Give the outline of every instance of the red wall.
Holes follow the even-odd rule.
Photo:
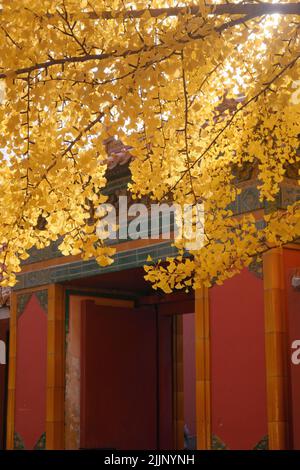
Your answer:
[[[252,449],[267,433],[267,425],[265,369],[264,320],[263,287],[263,281],[245,269],[238,275],[228,280],[221,286],[214,286],[210,291],[211,333],[211,372],[212,394],[212,433],[222,440],[229,449]]]
[[[161,315],[159,318],[159,343],[158,347],[159,365],[159,434],[159,449],[168,450],[173,448],[173,425],[172,378],[173,365],[172,348],[172,315]]]
[[[292,351],[291,346],[294,340],[300,340],[300,290],[295,290],[291,285],[292,276],[296,273],[300,276],[300,251],[298,250],[284,249],[284,264],[285,278],[286,298],[289,338],[289,355],[291,360]],[[300,364],[296,365],[290,360],[291,393],[292,436],[293,442],[292,444],[294,449],[300,449]]]
[[[183,360],[184,382],[184,418],[190,434],[192,436],[196,436],[196,388],[195,349],[195,317],[194,313],[183,315]]]
[[[0,364],[0,449],[4,449],[5,445],[4,439],[5,435],[5,431],[4,429],[5,423],[5,419],[6,409],[5,411],[7,392],[7,364]],[[9,319],[2,319],[0,322],[0,340],[4,342],[6,346],[6,354],[7,352],[8,344],[7,344],[9,324]]]
[[[37,297],[33,294],[24,309],[17,322],[17,349],[16,372],[16,393],[15,416],[15,432],[19,435],[23,442],[26,449],[33,449],[46,428],[46,370],[47,362],[46,358],[47,336],[47,314],[42,308]]]

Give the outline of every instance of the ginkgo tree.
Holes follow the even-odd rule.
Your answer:
[[[178,256],[147,267],[147,277],[154,285],[168,292],[175,288],[197,287],[202,283],[209,285],[213,279],[221,282],[270,248],[297,240],[300,236],[299,201],[265,215],[259,228],[253,215],[236,216],[228,209],[240,192],[233,169],[249,164],[257,168],[258,187],[262,201],[275,201],[289,164],[298,169],[300,122],[300,4],[291,2],[233,1],[198,0],[193,3],[170,0],[42,0],[2,0],[0,15],[0,145],[1,152],[0,183],[1,194],[0,255],[2,285],[14,285],[21,261],[28,257],[28,251],[34,246],[41,249],[59,238],[62,254],[81,254],[84,260],[94,256],[101,266],[112,262],[113,249],[97,237],[96,228],[99,216],[96,209],[105,199],[107,157],[104,142],[114,136],[131,148],[131,181],[128,189],[136,199],[146,196],[155,201],[174,201],[179,204],[197,204],[200,200],[205,210],[204,245],[185,256],[183,241],[178,242]]]

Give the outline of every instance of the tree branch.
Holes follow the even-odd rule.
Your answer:
[[[254,18],[269,14],[296,15],[300,15],[300,3],[276,4],[263,3],[253,4],[227,4],[215,5],[211,7],[211,14],[218,16],[223,15],[231,16],[232,15],[244,15],[243,17],[232,20],[216,28],[216,31],[220,33],[230,28]],[[124,58],[144,52],[149,52],[152,48],[160,46],[154,46],[144,46],[134,50],[126,50],[120,53],[114,52],[95,54],[87,54],[79,56],[72,56],[49,60],[44,62],[34,64],[30,66],[4,72],[0,73],[0,79],[28,74],[34,71],[43,69],[46,70],[53,66],[88,62],[89,61],[102,61],[106,59]],[[192,5],[189,8],[177,7],[171,8],[149,9],[118,12],[103,12],[98,15],[94,12],[87,12],[88,17],[92,19],[103,19],[107,20],[121,17],[137,19],[141,17],[147,12],[154,18],[164,15],[169,17],[173,16],[177,16],[188,12],[193,15],[200,14],[200,7]],[[198,36],[189,38],[192,40],[203,39],[203,37]],[[162,43],[161,47],[166,47]],[[49,14],[49,18],[53,16]]]
[[[300,3],[234,3],[228,3],[224,4],[207,5],[207,8],[210,14],[217,16],[226,15],[244,15],[251,16],[252,18],[266,15],[275,14],[300,15]],[[201,14],[200,6],[191,4],[189,7],[172,7],[123,11],[103,11],[98,13],[94,11],[88,12],[86,14],[89,19],[104,19],[106,20],[115,19],[119,17],[137,19],[148,13],[151,17],[156,18],[161,16],[170,17],[175,17],[184,14],[188,11],[192,15],[197,15]]]
[[[258,3],[244,3],[228,3],[211,5],[207,5],[207,11],[211,14],[216,16],[229,15],[244,15],[251,16],[252,18],[261,16],[274,14],[291,15],[300,15],[300,3],[266,3],[262,2]],[[162,16],[169,17],[175,17],[187,13],[187,11],[192,15],[201,15],[201,8],[197,5],[192,4],[185,7],[148,8],[136,10],[104,11],[96,12],[95,10],[86,12],[82,12],[82,18],[96,20],[112,20],[120,18],[128,18],[137,19],[142,17],[143,15],[148,14],[153,18],[157,18]],[[56,15],[48,13],[44,15],[51,19]],[[4,10],[0,9],[0,15]]]

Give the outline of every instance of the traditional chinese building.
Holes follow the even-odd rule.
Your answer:
[[[16,286],[11,295],[9,328],[6,302],[0,310],[0,340],[5,343],[10,360],[0,363],[0,443],[8,449],[78,449],[82,448],[131,449],[182,449],[186,446],[201,449],[300,449],[300,366],[291,361],[293,341],[300,339],[300,292],[292,281],[297,276],[300,265],[300,250],[297,244],[266,252],[262,263],[255,263],[223,284],[187,293],[164,294],[155,292],[144,279],[143,266],[149,254],[155,260],[176,253],[169,240],[129,240],[115,242],[116,252],[115,263],[102,269],[95,261],[83,261],[77,256],[62,256],[55,243],[43,251],[32,250],[31,257],[25,261]],[[260,202],[254,167],[246,167],[237,175],[242,191],[231,209],[237,214],[252,212],[260,225],[263,213],[286,206],[300,197],[300,191],[291,168],[288,172],[276,203],[266,205]],[[111,202],[120,194],[125,194],[128,180],[128,150],[118,144],[109,150],[111,161],[108,190]]]

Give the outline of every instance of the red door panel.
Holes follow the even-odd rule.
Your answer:
[[[0,359],[0,450],[5,449],[5,435],[6,419],[7,397],[8,367],[7,360],[8,354],[7,347],[8,349],[9,327],[9,319],[0,319],[0,341],[2,342],[0,346],[1,350]]]
[[[173,404],[172,397],[173,393],[172,386],[173,359],[172,354],[172,316],[164,315],[159,316],[159,423],[159,448],[163,450],[168,450],[173,448]]]
[[[98,306],[93,302],[89,300],[82,302],[81,376],[81,448],[107,448],[124,450],[129,449],[157,449],[158,431],[157,433],[157,417],[158,413],[157,400],[157,335],[156,316],[154,310],[121,308],[102,306]]]

